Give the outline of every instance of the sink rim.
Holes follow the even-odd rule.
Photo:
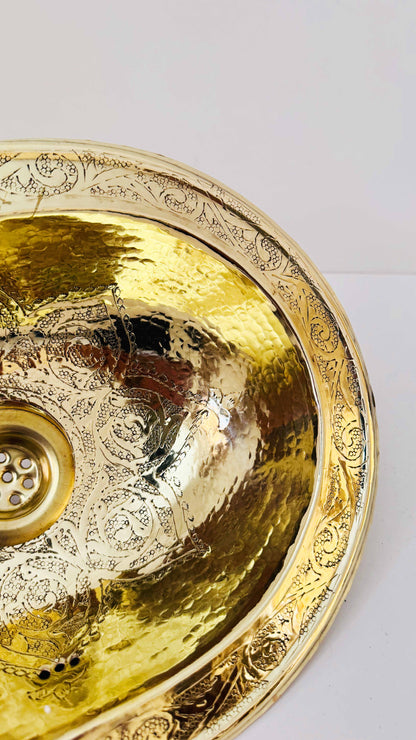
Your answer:
[[[61,735],[64,739],[103,737],[115,726],[134,727],[154,716],[173,723],[169,731],[176,737],[175,718],[180,712],[170,710],[184,699],[186,688],[192,687],[197,673],[209,665],[211,679],[218,673],[218,664],[228,660],[234,651],[240,671],[246,670],[259,685],[255,696],[248,691],[235,706],[235,715],[227,718],[221,705],[211,718],[216,724],[211,736],[232,737],[268,707],[268,700],[281,694],[316,648],[339,608],[356,569],[369,522],[374,497],[378,440],[373,397],[357,343],[343,311],[328,284],[298,246],[266,216],[239,195],[202,173],[163,157],[132,149],[88,142],[27,140],[1,143],[1,153],[10,153],[13,163],[30,164],[30,171],[38,185],[36,193],[5,191],[1,177],[7,162],[0,165],[0,195],[5,194],[0,203],[0,217],[71,211],[114,211],[155,221],[167,228],[184,233],[235,265],[257,283],[275,304],[277,300],[271,294],[276,279],[288,293],[278,304],[300,345],[313,383],[319,416],[316,478],[312,499],[296,539],[282,569],[259,603],[218,645],[153,689],[100,714],[94,719]],[[339,450],[344,432],[338,433],[339,421],[334,411],[333,390],[317,367],[319,348],[340,365],[338,381],[346,394],[345,364],[360,390],[362,400],[354,405],[353,390],[347,400],[349,418],[348,427],[357,422],[367,454],[359,488],[360,506],[351,510],[351,520],[345,550],[329,581],[337,583],[329,598],[300,639],[296,638],[280,662],[264,672],[255,662],[256,651],[275,649],[278,631],[270,632],[270,613],[282,597],[296,601],[292,583],[295,573],[312,554],[319,535],[315,527],[320,515],[325,517],[325,490],[330,485],[329,462],[338,459],[352,477],[358,458],[348,460]],[[136,200],[132,191],[125,200],[120,193],[85,190],[80,158],[88,156],[98,169],[100,160],[109,160],[109,167],[136,180],[137,193],[140,189],[137,172],[157,181],[163,176],[166,186],[178,200],[170,211],[165,196],[153,195],[156,205]],[[209,209],[225,221],[243,225],[256,236],[246,255],[239,253],[232,239],[228,244],[209,230],[209,221],[203,229],[195,220],[195,209],[199,215],[202,209]],[[48,182],[36,172],[36,157],[44,153],[55,165],[58,187],[67,162],[75,164],[76,178],[69,188],[54,194]],[[259,264],[259,243],[261,248],[277,246],[274,271],[263,259],[263,270]],[[348,488],[346,475],[344,484],[351,501],[356,493]],[[329,335],[325,352],[325,330]]]

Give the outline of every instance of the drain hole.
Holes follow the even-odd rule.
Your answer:
[[[27,469],[31,467],[32,463],[32,461],[28,458],[24,458],[20,461],[20,465],[23,469]],[[4,461],[1,460],[1,452],[0,455],[0,463]]]
[[[12,505],[17,505],[21,503],[21,498],[19,494],[17,493],[15,493],[10,496],[9,500]]]
[[[13,474],[9,471],[5,471],[2,476],[2,480],[6,483],[7,483],[11,482],[13,478]]]
[[[0,464],[5,463],[7,459],[7,455],[3,452],[0,452]]]
[[[23,486],[25,489],[29,489],[33,488],[34,484],[34,483],[33,479],[29,478],[26,478],[23,482]]]
[[[80,662],[80,657],[74,653],[66,662],[64,658],[60,659],[57,663],[50,667],[46,667],[41,669],[38,674],[38,678],[44,681],[50,678],[52,672],[61,673],[65,668],[67,664],[74,669]]]

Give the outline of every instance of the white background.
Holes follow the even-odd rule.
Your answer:
[[[332,629],[310,663],[280,701],[244,734],[245,740],[277,738],[284,740],[384,740],[414,734],[415,610],[415,416],[415,317],[416,274],[414,173],[416,166],[416,0],[186,0],[30,2],[13,1],[1,5],[1,57],[0,139],[48,137],[97,140],[155,151],[194,166],[235,188],[274,218],[304,248],[329,279],[347,310],[365,355],[376,396],[381,435],[380,485],[374,518],[362,563],[350,594]]]

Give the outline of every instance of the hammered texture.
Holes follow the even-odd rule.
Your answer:
[[[75,454],[75,490],[60,520],[35,540],[0,550],[0,643],[2,716],[10,738],[49,737],[155,685],[216,643],[258,603],[284,562],[310,500],[315,475],[316,410],[309,376],[300,352],[271,303],[247,277],[184,237],[148,222],[110,215],[63,214],[0,221],[0,254],[4,268],[0,312],[0,398],[42,407],[64,427]]]

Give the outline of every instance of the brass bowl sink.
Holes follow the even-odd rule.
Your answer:
[[[346,319],[326,283],[296,245],[253,206],[205,176],[156,155],[90,143],[14,142],[2,144],[0,155],[0,361],[0,654],[1,740],[45,738],[128,740],[231,737],[270,703],[292,679],[337,610],[355,567],[369,519],[374,486],[376,451],[374,409],[361,359]]]

